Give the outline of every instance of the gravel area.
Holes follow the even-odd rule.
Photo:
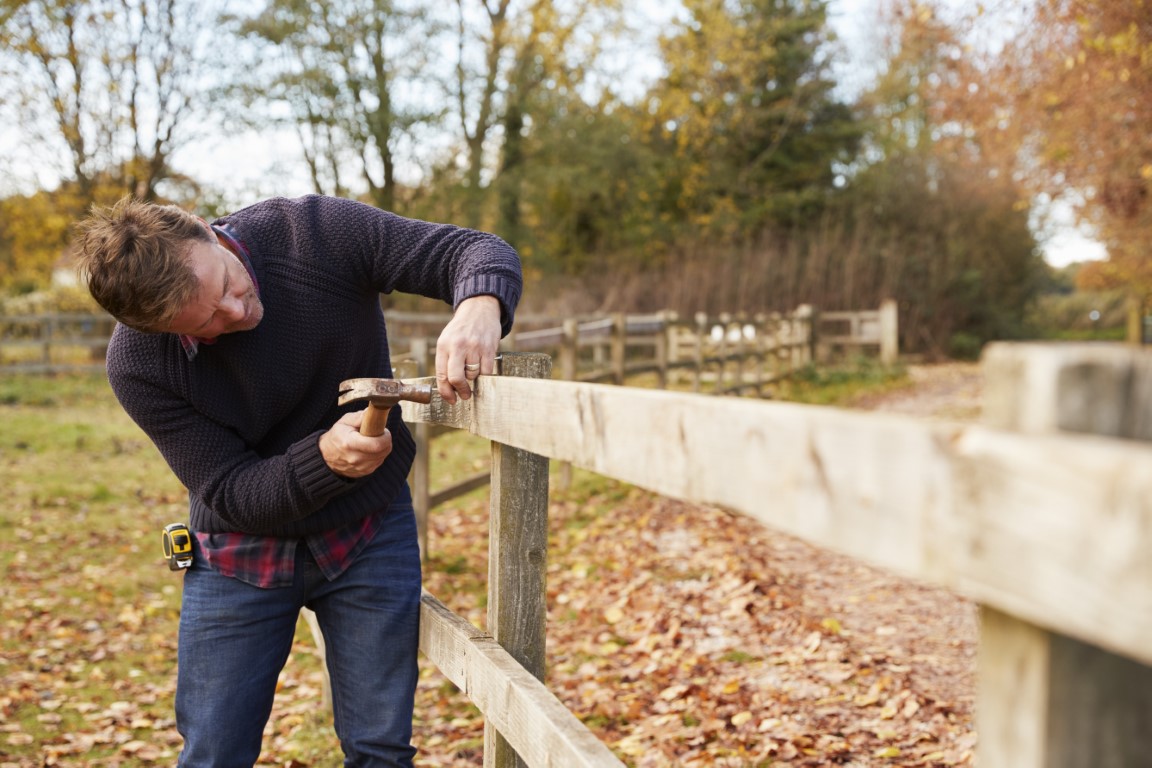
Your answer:
[[[979,363],[951,362],[931,365],[914,365],[909,367],[910,382],[905,386],[884,393],[862,396],[852,403],[850,407],[953,421],[974,422],[980,419],[982,404],[983,376]]]

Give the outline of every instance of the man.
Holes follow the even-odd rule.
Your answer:
[[[313,608],[324,632],[336,726],[347,766],[410,765],[415,751],[410,744],[417,663],[420,569],[415,522],[406,480],[415,446],[395,407],[383,436],[359,435],[362,412],[336,406],[342,379],[392,376],[380,295],[395,290],[443,299],[456,308],[436,345],[437,390],[446,401],[469,397],[475,376],[492,372],[500,338],[510,330],[522,283],[518,256],[502,239],[471,230],[410,220],[349,200],[310,196],[267,200],[209,223],[177,208],[125,200],[82,221],[76,242],[92,296],[119,321],[108,348],[107,376],[122,406],[150,437],[189,492],[195,561],[185,575],[179,638],[176,717],[184,742],[180,766],[252,766],[258,757],[279,673],[288,657],[300,607]]]

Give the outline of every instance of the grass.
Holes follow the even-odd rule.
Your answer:
[[[102,375],[7,376],[0,380],[0,486],[6,493],[0,511],[0,709],[0,767],[131,765],[173,764],[181,742],[171,719],[181,576],[168,570],[161,555],[160,532],[165,524],[187,518],[187,494],[147,438],[123,412]],[[319,706],[320,662],[307,626],[301,621],[266,738],[265,764],[329,765],[339,752],[328,714]],[[438,438],[433,447],[434,488],[488,467],[489,444],[464,432]],[[462,555],[436,551],[427,569],[443,571],[483,605],[483,593],[465,573],[484,573]],[[442,707],[425,707],[439,716],[467,718],[474,708],[459,694]],[[483,507],[483,489],[458,502]],[[424,669],[425,688],[444,685]]]
[[[1040,338],[1049,341],[1101,341],[1122,342],[1126,340],[1127,334],[1127,327],[1109,327],[1096,329],[1073,329],[1051,330],[1044,333]]]
[[[0,710],[4,724],[0,739],[0,757],[19,766],[82,759],[93,766],[125,757],[124,744],[150,741],[154,724],[170,719],[170,676],[179,606],[178,578],[161,565],[158,531],[164,523],[186,517],[183,491],[149,443],[116,404],[102,376],[8,377],[0,381],[0,409],[5,427],[0,436],[0,487],[5,488],[5,502],[0,511],[0,599],[6,608],[0,634]]]
[[[819,367],[810,365],[800,370],[791,377],[778,383],[775,395],[776,399],[793,402],[824,405],[843,405],[863,395],[889,391],[906,385],[908,381],[907,370],[902,366],[884,366],[869,358],[857,358],[836,365]]]

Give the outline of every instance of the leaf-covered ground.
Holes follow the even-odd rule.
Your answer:
[[[975,631],[973,607],[953,596],[902,581],[763,529],[757,524],[718,509],[686,505],[619,487],[580,502],[564,501],[552,506],[555,540],[549,574],[549,685],[623,759],[638,766],[744,765],[967,765],[972,758],[972,673]],[[458,593],[450,575],[431,574],[428,586],[479,623],[483,613],[476,597]],[[439,515],[437,540],[444,546],[461,531],[484,526],[482,510]],[[480,764],[466,745],[460,755],[425,756],[428,764],[460,766]],[[438,744],[457,739],[471,745],[482,733],[477,722],[457,735],[422,735]]]
[[[572,490],[554,492],[549,573],[549,687],[627,763],[637,766],[970,766],[975,739],[972,721],[975,621],[973,605],[944,592],[911,583],[816,549],[719,509],[685,505],[577,472]],[[0,520],[0,767],[172,765],[179,746],[171,709],[180,577],[163,568],[157,550],[159,526],[183,515],[183,504],[158,458],[111,403],[98,401],[83,409],[5,404],[1,398],[0,483],[7,493]],[[321,701],[321,674],[312,640],[302,623],[267,732],[261,766],[335,766],[341,758]],[[487,519],[483,491],[433,514],[426,582],[431,592],[483,627]],[[421,766],[481,766],[482,723],[474,708],[426,662],[422,669],[415,724]],[[972,416],[973,373],[960,368],[953,396],[923,400],[933,383],[931,368],[915,386],[862,404],[923,415]]]
[[[549,575],[549,686],[623,759],[636,766],[971,766],[975,743],[973,710],[976,621],[974,605],[949,593],[904,580],[816,548],[719,509],[684,504],[585,477],[587,485],[554,495]],[[428,588],[477,624],[483,626],[482,586],[467,575],[485,572],[484,551],[468,544],[484,541],[485,515],[482,505],[437,513],[431,524],[433,565],[456,556],[456,567],[428,573]],[[854,406],[930,418],[970,420],[979,415],[980,375],[974,364],[913,367],[908,385],[857,399]],[[479,766],[480,724],[457,721],[460,733],[435,732],[424,757],[429,765]]]

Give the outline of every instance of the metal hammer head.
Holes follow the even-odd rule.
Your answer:
[[[408,384],[396,379],[374,378],[359,378],[341,381],[338,404],[343,405],[354,402],[367,401],[378,407],[391,407],[403,400],[426,404],[431,402],[433,388],[431,384],[418,385]]]

